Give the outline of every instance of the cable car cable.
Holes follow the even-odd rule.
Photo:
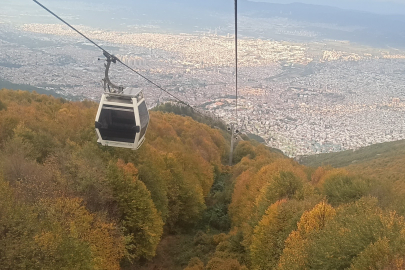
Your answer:
[[[54,13],[36,0],[33,0],[34,2],[51,14],[83,37],[94,45],[98,48],[103,51],[103,54],[106,54],[108,58],[109,57],[110,57],[116,61],[117,61],[132,71],[144,79],[148,82],[166,93],[177,100],[181,103],[200,113],[199,111],[186,102],[181,100],[181,99],[172,94],[159,85],[155,83],[134,69],[130,67],[124,63],[119,59],[105,50],[100,46],[71,25]]]
[[[90,42],[100,49],[104,52],[106,52],[108,55],[113,56],[110,54],[97,44],[83,34],[75,28],[61,18],[50,10],[36,0],[32,0],[55,17],[61,21],[75,31]]]
[[[234,0],[235,25],[235,102],[236,100],[235,107],[235,123],[232,123],[230,128],[227,129],[230,130],[231,134],[230,150],[229,157],[229,166],[232,166],[233,161],[234,139],[237,139],[238,130],[234,131],[235,125],[239,124],[238,123],[238,39],[237,18],[237,0]]]
[[[235,82],[236,100],[236,122],[238,119],[238,37],[237,18],[237,0],[233,1],[235,2],[235,74],[236,78]]]

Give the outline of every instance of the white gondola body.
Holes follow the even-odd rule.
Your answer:
[[[127,91],[123,94],[109,93],[103,93],[95,120],[95,127],[98,138],[97,142],[105,146],[128,148],[135,150],[141,146],[144,141],[149,121],[149,114],[145,102],[142,91],[138,90],[139,91]]]

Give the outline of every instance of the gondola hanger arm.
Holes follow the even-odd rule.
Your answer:
[[[124,89],[124,87],[113,84],[109,78],[109,71],[111,64],[112,63],[116,63],[118,59],[118,58],[113,55],[112,55],[105,51],[103,51],[104,56],[106,57],[105,72],[105,77],[103,80],[104,90],[106,93],[108,88],[108,92],[117,93],[122,93]],[[112,90],[115,89],[117,90]]]

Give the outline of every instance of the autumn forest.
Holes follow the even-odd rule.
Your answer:
[[[405,269],[405,153],[394,151],[389,155],[380,155],[335,167],[322,162],[322,157],[316,165],[305,166],[245,136],[235,147],[233,166],[227,166],[230,136],[222,124],[169,104],[162,105],[149,113],[151,118],[145,142],[138,151],[97,145],[94,129],[94,120],[98,104],[90,101],[74,102],[35,93],[2,89],[0,93],[0,269],[83,269],[112,270],[116,269],[245,270],[366,269],[394,270]]]

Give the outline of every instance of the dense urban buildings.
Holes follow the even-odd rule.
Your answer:
[[[170,35],[145,33],[105,32],[88,28],[79,28],[122,60],[175,95],[195,106],[211,112],[228,122],[236,122],[242,131],[259,135],[271,146],[281,149],[288,155],[293,156],[352,149],[380,142],[405,139],[405,55],[399,51],[380,50],[338,41],[319,43],[296,43],[247,38],[241,38],[239,45],[239,85],[238,118],[235,119],[234,37],[230,35],[220,36],[212,33]],[[44,25],[32,24],[17,28],[0,24],[0,78],[15,84],[29,85],[67,94],[98,100],[102,92],[101,80],[104,75],[104,63],[102,53],[67,28],[59,25]],[[114,83],[133,88],[143,88],[150,107],[171,98],[118,64],[111,68],[111,78]]]

